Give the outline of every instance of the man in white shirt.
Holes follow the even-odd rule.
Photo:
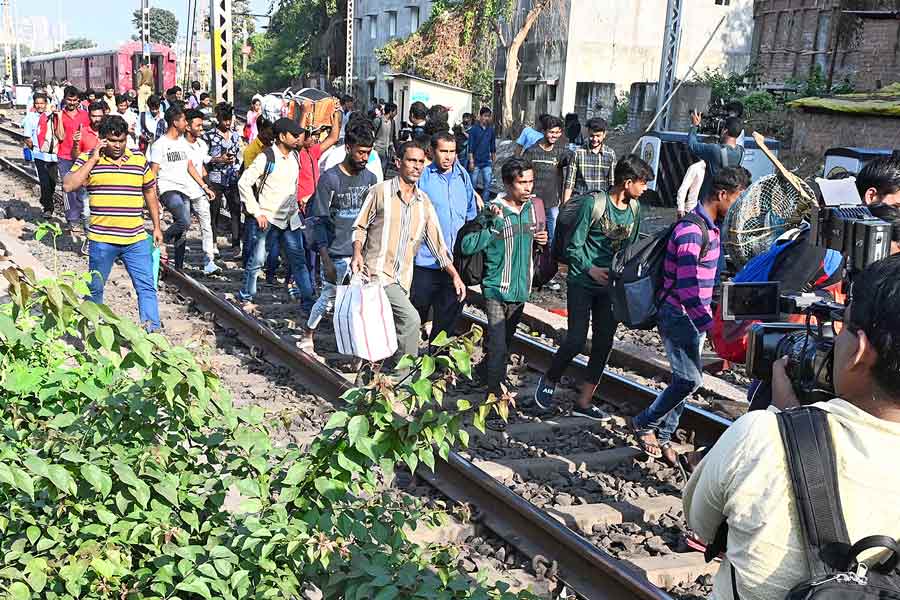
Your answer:
[[[136,130],[137,126],[137,115],[130,107],[130,100],[127,94],[118,94],[115,98],[117,113],[125,120],[129,127],[128,137],[127,135],[126,145],[129,150],[138,150],[138,145]]]
[[[319,162],[320,172],[322,173],[342,163],[345,159],[347,155],[346,145],[342,143],[332,147],[324,152]],[[369,158],[365,168],[376,176],[376,183],[380,183],[384,181],[383,165],[379,157],[378,153],[372,152],[369,156]]]
[[[150,149],[148,157],[151,169],[156,177],[161,203],[172,213],[174,220],[164,234],[164,242],[173,243],[175,251],[175,268],[179,269],[183,268],[186,246],[186,235],[190,225],[190,194],[196,191],[197,187],[211,199],[214,195],[190,160],[191,148],[183,136],[187,126],[187,120],[184,112],[177,103],[166,111],[165,118],[168,128],[165,134],[154,142]]]
[[[893,255],[868,267],[854,278],[852,300],[835,328],[833,378],[837,398],[813,405],[826,412],[834,452],[840,503],[851,544],[867,536],[878,534],[900,539],[900,474],[895,466],[900,452],[900,310],[900,255]],[[714,583],[711,599],[732,599],[732,574],[741,600],[765,600],[784,597],[793,586],[811,579],[803,533],[775,412],[773,408],[747,413],[727,430],[696,469],[683,493],[687,524],[703,539],[711,543],[721,523],[728,524],[727,551]],[[783,409],[799,404],[786,371],[785,357],[773,364],[773,403]],[[862,554],[868,567],[886,557],[881,551]]]
[[[701,160],[692,164],[687,170],[681,185],[678,190],[676,200],[677,215],[679,219],[696,207],[703,181],[705,177],[706,165],[705,161]]]
[[[210,275],[219,271],[220,267],[214,263],[215,249],[215,240],[213,234],[211,222],[210,201],[203,189],[193,181],[194,185],[190,194],[190,203],[191,209],[197,216],[201,231],[202,249],[205,255],[206,260],[203,270],[204,274]],[[210,159],[208,146],[202,138],[204,131],[204,116],[202,112],[196,109],[189,109],[184,113],[188,124],[183,136],[190,150],[190,161],[194,168],[205,181],[206,175],[205,163]]]
[[[246,220],[244,244],[248,251],[248,257],[242,289],[238,292],[237,299],[243,302],[251,302],[257,291],[257,275],[266,261],[266,248],[277,242],[284,245],[295,281],[300,289],[302,309],[309,311],[316,300],[309,276],[297,196],[297,184],[299,173],[299,161],[295,150],[303,132],[302,128],[290,118],[281,118],[274,123],[273,130],[275,137],[273,147],[263,150],[245,170],[238,183],[241,202],[249,216]]]

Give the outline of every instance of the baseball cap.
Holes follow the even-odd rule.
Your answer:
[[[275,121],[273,127],[273,131],[276,136],[282,133],[289,133],[295,136],[299,136],[303,131],[299,124],[287,117],[282,117]]]

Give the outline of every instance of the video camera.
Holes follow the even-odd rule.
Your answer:
[[[845,305],[835,302],[826,294],[807,293],[782,295],[779,282],[727,283],[723,285],[723,320],[763,320],[749,329],[746,363],[747,377],[767,381],[771,379],[773,362],[784,356],[788,357],[787,372],[800,401],[805,404],[834,398],[833,371],[834,339],[843,325]],[[875,217],[861,201],[853,177],[840,180],[816,180],[822,193],[822,201],[812,214],[809,244],[839,251],[844,257],[843,286],[849,302],[853,274],[890,255],[891,225]],[[785,315],[805,315],[805,323],[784,322]]]

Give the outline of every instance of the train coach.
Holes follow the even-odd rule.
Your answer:
[[[142,57],[142,44],[134,40],[112,49],[89,48],[39,55],[22,59],[24,81],[38,80],[45,83],[54,80],[61,82],[67,80],[73,85],[82,90],[91,89],[102,91],[106,84],[112,82],[119,93],[136,88],[136,78]],[[150,62],[153,72],[155,91],[160,92],[176,84],[176,54],[170,47],[160,44],[151,44]]]

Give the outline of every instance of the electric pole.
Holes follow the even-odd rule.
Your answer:
[[[657,107],[659,130],[667,130],[670,126],[670,115],[668,107],[670,95],[674,93],[678,56],[682,32],[683,0],[668,0],[666,20],[663,42],[659,80],[657,90]]]
[[[346,40],[346,54],[345,77],[345,93],[350,94],[352,89],[353,75],[353,55],[354,41],[353,37],[354,33],[354,4],[355,0],[347,0]]]
[[[142,64],[146,65],[150,65],[150,15],[149,0],[142,0],[142,5],[141,10],[142,14],[141,23],[142,60]]]
[[[11,48],[12,30],[10,4],[10,0],[2,0],[3,21],[4,41],[4,66],[5,80],[12,80],[13,77]]]
[[[17,24],[17,15],[15,3],[15,0],[12,0],[12,27],[14,38],[15,47],[16,65],[15,70],[16,76],[15,83],[21,85],[22,83],[22,77],[21,56],[20,43]]]

